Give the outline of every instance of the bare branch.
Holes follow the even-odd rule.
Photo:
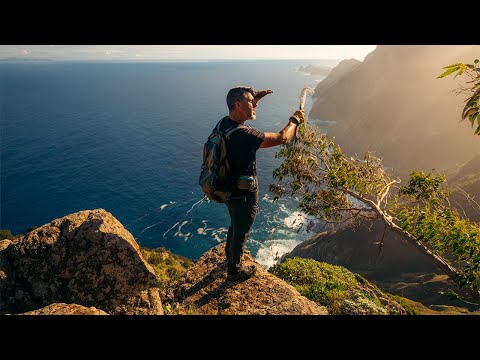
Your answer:
[[[415,237],[394,223],[392,217],[383,211],[372,201],[368,199],[364,198],[348,189],[344,189],[345,192],[368,205],[380,216],[388,227],[393,231],[398,234],[403,238],[408,240],[407,242],[412,245],[424,255],[431,260],[443,271],[452,278],[456,278],[459,274],[459,273],[455,268],[448,264],[448,262],[440,256],[435,254],[429,249],[420,241]]]
[[[378,202],[377,201],[377,206],[380,208],[382,202],[387,194],[389,193],[390,187],[396,183],[398,182],[395,180],[393,180],[387,184],[381,191],[380,194],[383,190],[383,192]]]
[[[469,194],[464,190],[461,188],[457,186],[454,188],[458,191],[465,197],[469,204],[472,208],[474,210],[479,214],[480,214],[480,204],[476,201],[475,201],[474,197]]]

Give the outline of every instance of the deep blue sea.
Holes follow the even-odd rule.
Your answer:
[[[300,65],[317,64],[335,65],[337,61],[248,61],[153,63],[52,62],[0,64],[0,103],[1,189],[0,228],[11,230],[13,234],[25,233],[29,227],[42,225],[54,219],[82,210],[102,208],[112,213],[132,234],[140,245],[151,248],[164,247],[177,254],[196,259],[205,251],[225,239],[229,221],[226,205],[204,201],[198,182],[204,142],[219,119],[228,114],[225,98],[229,89],[238,85],[246,85],[261,89],[272,89],[274,93],[263,98],[257,110],[257,119],[246,123],[262,131],[280,131],[286,124],[289,117],[298,107],[301,88],[305,86],[315,87],[324,77],[296,71]],[[305,219],[296,210],[295,199],[282,199],[274,204],[268,190],[272,172],[279,162],[275,155],[279,148],[274,147],[257,151],[257,159],[260,187],[260,211],[246,246],[261,264],[267,267],[273,264],[275,255],[282,255],[311,234],[297,227]],[[306,102],[306,114],[311,109],[312,98]]]

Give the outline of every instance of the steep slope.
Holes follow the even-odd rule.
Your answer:
[[[410,312],[398,302],[399,298],[383,292],[359,275],[351,272],[346,268],[310,259],[292,258],[274,266],[268,270],[292,285],[303,295],[326,307],[330,314],[339,315],[405,315]]]
[[[296,246],[291,252],[284,255],[281,260],[282,262],[297,257],[315,260],[344,267],[353,272],[361,275],[376,285],[383,291],[416,301],[428,306],[439,305],[466,307],[465,303],[461,301],[451,301],[440,293],[452,289],[460,293],[457,285],[432,263],[396,234],[390,231],[386,231],[383,247],[376,245],[381,239],[384,227],[379,220],[372,224],[366,223],[357,229],[345,228],[336,231],[320,233]]]
[[[335,137],[338,143],[347,154],[360,156],[367,150],[372,151],[378,156],[384,159],[384,164],[392,168],[399,174],[406,175],[409,169],[423,169],[427,171],[434,169],[444,172],[457,168],[480,152],[478,137],[473,136],[473,132],[468,122],[459,122],[465,96],[455,96],[454,89],[465,83],[465,79],[457,78],[435,79],[442,71],[442,67],[457,62],[471,63],[474,59],[480,57],[480,45],[387,45],[379,46],[365,58],[363,62],[354,67],[332,82],[329,78],[335,74],[335,68],[318,86],[315,93],[316,98],[309,115],[313,119],[337,121],[335,125],[327,130],[328,134]]]
[[[462,167],[460,169],[456,175],[448,179],[448,183],[451,188],[452,194],[450,198],[451,204],[459,209],[460,212],[465,214],[470,219],[477,222],[480,221],[480,154],[473,158]]]

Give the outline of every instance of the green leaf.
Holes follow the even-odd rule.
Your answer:
[[[454,72],[460,69],[460,67],[456,66],[458,67],[454,67],[449,69],[437,77],[438,78],[442,78],[449,75]]]
[[[451,68],[456,67],[458,67],[464,64],[462,63],[457,63],[453,64],[443,67],[443,69]]]
[[[480,124],[475,131],[474,135],[480,135]]]
[[[476,95],[478,96],[472,96],[471,98],[467,98],[466,101],[468,101],[466,105],[467,106],[472,106],[476,104],[476,102],[477,104],[480,98],[480,95]]]
[[[476,95],[480,95],[480,88],[478,88],[473,94],[471,97],[475,97]],[[480,81],[479,84],[475,85],[477,86],[480,85]]]
[[[479,113],[477,110],[476,112],[469,116],[469,120],[471,123],[472,127],[474,126],[475,120],[479,115]]]
[[[454,78],[456,78],[458,76],[463,74],[464,70],[465,69],[461,69],[455,76]]]
[[[462,119],[464,119],[468,117],[476,112],[478,112],[478,108],[474,107],[473,107],[469,109],[465,112],[466,109],[464,109],[464,114],[462,115]]]
[[[448,289],[446,294],[450,301],[451,300],[455,300],[459,298],[458,294],[454,291],[450,289]]]

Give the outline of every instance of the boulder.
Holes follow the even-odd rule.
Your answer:
[[[60,218],[33,230],[21,238],[7,243],[3,240],[0,253],[0,311],[4,313],[20,313],[40,308],[53,303],[71,303],[100,309],[110,314],[163,314],[157,281],[153,269],[143,258],[133,237],[113,215],[103,209],[82,211]]]

